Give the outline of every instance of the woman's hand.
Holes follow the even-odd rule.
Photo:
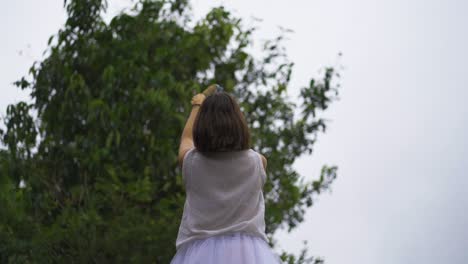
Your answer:
[[[206,97],[204,94],[200,93],[198,94],[197,94],[192,98],[191,102],[192,106],[197,105],[201,106],[200,105],[202,104]]]

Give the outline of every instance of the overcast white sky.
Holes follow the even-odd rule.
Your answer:
[[[286,45],[290,60],[295,62],[290,94],[297,95],[300,87],[306,85],[311,77],[316,77],[320,68],[335,63],[339,51],[343,52],[342,63],[345,67],[340,98],[326,113],[326,117],[332,119],[328,126],[328,131],[320,137],[313,154],[299,159],[294,167],[308,180],[316,179],[323,164],[335,164],[339,166],[339,175],[331,193],[323,194],[308,212],[304,223],[290,234],[279,232],[277,238],[282,248],[298,253],[302,246],[302,240],[307,240],[311,252],[326,259],[328,264],[355,263],[369,264],[420,263],[466,263],[468,256],[468,198],[466,194],[468,189],[468,107],[464,101],[468,96],[468,50],[468,2],[460,0],[394,0],[380,1],[370,0],[252,1],[242,0],[230,1],[196,0],[192,2],[196,17],[203,15],[212,7],[221,4],[247,20],[253,16],[262,19],[256,39],[273,38],[278,32],[277,25],[295,30]],[[56,33],[66,19],[61,0],[18,0],[2,2],[3,14],[0,18],[0,82],[0,114],[5,114],[7,104],[27,99],[28,93],[17,90],[10,84],[26,74],[33,61],[41,59],[48,37]],[[130,1],[113,0],[108,13],[113,14]]]

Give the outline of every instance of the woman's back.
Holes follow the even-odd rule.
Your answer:
[[[250,132],[243,114],[235,98],[226,92],[217,92],[207,96],[214,86],[210,86],[204,93],[195,95],[192,99],[192,109],[183,130],[177,159],[182,166],[182,174],[186,192],[186,197],[182,219],[176,241],[177,252],[170,264],[272,264],[281,263],[280,258],[270,249],[265,231],[265,208],[263,190],[267,175],[263,167],[267,162],[263,156],[251,149]]]
[[[261,238],[266,241],[264,215],[265,210],[264,205],[263,188],[266,178],[266,174],[259,154],[251,149],[239,151],[203,153],[194,148],[186,153],[183,163],[183,178],[187,195],[184,207],[184,211],[176,243],[177,250],[183,243],[220,234],[239,232],[250,234]]]

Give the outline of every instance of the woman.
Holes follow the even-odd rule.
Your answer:
[[[170,264],[193,264],[197,263],[210,264],[272,264],[281,263],[280,258],[270,249],[265,232],[263,187],[265,183],[267,161],[265,157],[250,148],[250,133],[243,115],[234,97],[225,92],[216,92],[210,95],[198,94],[192,98],[192,110],[183,131],[179,152],[179,163],[182,168],[183,181],[187,194],[182,218],[176,242],[177,251]]]

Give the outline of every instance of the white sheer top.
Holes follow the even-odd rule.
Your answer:
[[[176,242],[176,248],[179,249],[181,245],[187,242],[216,235],[237,232],[243,232],[260,237],[266,241],[264,214],[265,210],[263,189],[266,179],[266,175],[260,155],[252,149],[232,152],[221,152],[201,153],[195,147],[185,153],[182,170],[182,174],[186,192],[186,197],[182,220],[180,225]]]

